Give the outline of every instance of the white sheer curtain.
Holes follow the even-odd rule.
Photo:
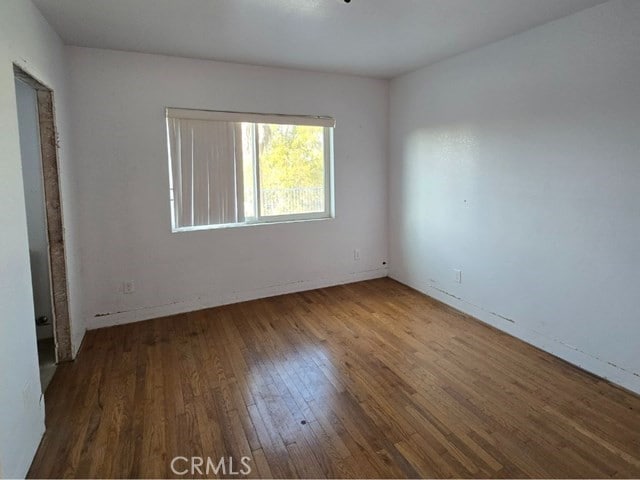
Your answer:
[[[180,228],[219,224],[243,222],[242,149],[241,124],[236,122],[167,117],[170,160],[170,168],[174,202],[174,228]]]

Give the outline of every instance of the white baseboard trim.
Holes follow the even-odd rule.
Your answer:
[[[640,394],[640,375],[617,366],[608,361],[589,354],[574,346],[566,344],[560,340],[524,327],[516,321],[507,319],[494,312],[489,311],[430,285],[413,282],[408,282],[390,273],[389,277],[395,280],[417,290],[474,318],[509,334],[534,346],[600,377],[633,392]]]
[[[214,295],[205,298],[201,297],[194,300],[163,305],[146,307],[128,311],[116,312],[108,314],[97,314],[88,319],[86,323],[87,330],[91,330],[163,317],[257,299],[339,285],[385,277],[388,275],[388,268],[380,268],[367,271],[350,273],[344,276],[329,279],[305,280],[275,285],[257,289],[239,292],[238,291]]]

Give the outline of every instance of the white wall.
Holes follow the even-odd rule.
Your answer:
[[[17,79],[15,84],[20,138],[21,161],[29,246],[31,276],[33,293],[34,313],[35,319],[44,316],[52,320],[52,313],[47,232],[46,223],[44,187],[43,181],[38,111],[36,91],[33,87]],[[47,325],[37,325],[36,329],[38,340],[53,337],[52,322]],[[34,321],[34,319],[25,318],[25,321]]]
[[[390,230],[391,276],[567,360],[640,393],[640,330],[638,274],[640,267],[640,189],[640,1],[615,0],[393,80],[391,89]],[[453,269],[463,270],[463,283],[456,284]]]
[[[387,245],[386,152],[387,148],[388,82],[350,76],[248,66],[161,56],[69,47],[72,100],[72,142],[78,165],[76,176],[79,189],[81,240],[80,244],[86,300],[84,314],[90,329],[238,301],[386,275]],[[335,149],[336,219],[330,220],[177,233],[171,234],[168,188],[168,168],[164,111],[165,106],[255,112],[329,115],[336,118]],[[136,292],[125,295],[122,291],[122,281],[134,280]],[[353,248],[361,249],[361,261],[353,261]]]
[[[60,131],[60,161],[61,165],[63,212],[69,223],[65,237],[69,250],[74,250],[73,221],[73,208],[68,208],[73,193],[72,184],[68,178],[70,167],[66,140],[67,126],[65,104],[65,87],[66,79],[64,49],[61,41],[30,2],[21,0],[3,0],[0,4],[0,189],[3,199],[0,203],[0,222],[2,226],[0,237],[0,476],[17,477],[25,475],[44,430],[44,412],[39,378],[33,303],[30,272],[25,203],[21,170],[21,162],[13,67],[14,62],[42,82],[54,89],[57,125]],[[79,299],[78,265],[72,257],[68,262],[71,300]],[[75,322],[78,318],[78,301],[71,304],[72,332],[76,348],[83,333],[82,326]]]

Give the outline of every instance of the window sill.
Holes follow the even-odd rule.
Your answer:
[[[171,233],[181,233],[202,231],[231,229],[262,226],[288,224],[301,223],[325,221],[330,220],[334,220],[335,216],[329,216],[325,217],[311,218],[300,219],[280,220],[256,222],[238,223],[187,227],[175,229],[172,229]]]

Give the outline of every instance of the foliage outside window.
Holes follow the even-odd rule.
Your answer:
[[[170,173],[170,195],[173,231],[178,231],[236,225],[314,219],[330,217],[332,211],[331,164],[333,120],[325,117],[308,117],[167,109],[167,120]]]

